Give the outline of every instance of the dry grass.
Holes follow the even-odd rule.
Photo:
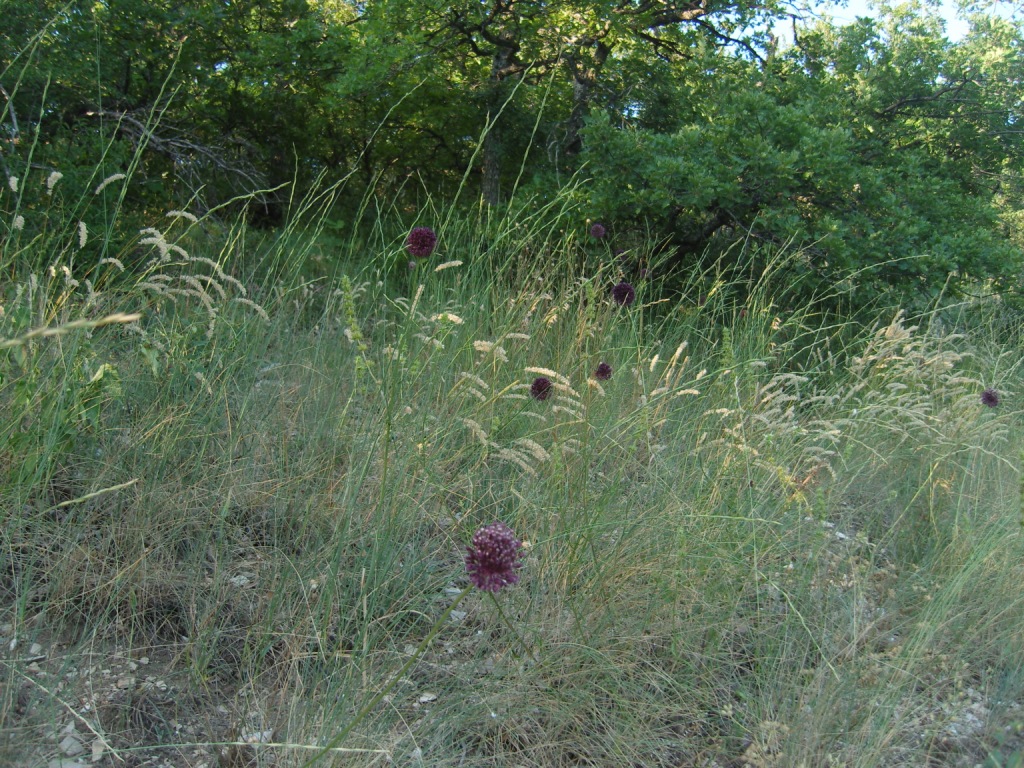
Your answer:
[[[17,766],[94,759],[97,765],[301,765],[383,690],[388,694],[321,760],[333,765],[900,766],[1007,764],[1021,754],[1022,612],[1018,430],[1019,352],[985,328],[985,307],[915,319],[891,313],[870,329],[819,327],[809,315],[782,315],[766,281],[740,307],[712,277],[677,296],[657,281],[637,281],[637,304],[620,308],[607,291],[627,274],[621,261],[571,236],[572,210],[549,205],[523,226],[450,220],[431,265],[408,274],[399,237],[348,253],[347,275],[283,276],[275,260],[302,237],[286,232],[257,271],[238,258],[241,228],[204,238],[185,215],[140,235],[134,271],[108,256],[89,261],[75,237],[62,237],[52,271],[37,269],[41,244],[3,243],[5,268],[14,278],[2,298],[4,452],[0,549],[0,756]],[[428,638],[466,582],[461,554],[475,529],[499,518],[528,543],[521,582],[491,601],[471,593]],[[488,258],[472,249],[484,236],[474,226],[496,227]],[[109,313],[141,311],[130,324],[99,324]],[[990,410],[978,398],[987,386],[999,390],[1003,403]],[[548,400],[530,395],[538,375],[553,382]],[[612,366],[611,379],[592,377],[599,362]]]

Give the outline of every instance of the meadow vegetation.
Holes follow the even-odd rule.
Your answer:
[[[0,551],[0,750],[7,765],[338,765],[1018,765],[1022,751],[1022,651],[1019,320],[996,298],[939,307],[917,317],[886,307],[867,323],[822,314],[777,276],[799,248],[750,255],[740,241],[728,263],[769,264],[740,287],[708,269],[670,292],[653,247],[618,253],[566,198],[514,203],[506,214],[427,207],[417,224],[436,230],[430,253],[411,257],[398,217],[387,212],[344,244],[322,238],[324,192],[296,204],[291,226],[271,235],[171,211],[114,254],[60,206],[56,179],[52,207],[17,211],[17,189],[49,183],[37,172],[4,186],[4,212],[2,547]],[[463,556],[475,530],[496,520],[509,526],[524,545],[520,580],[494,595],[470,589]],[[53,222],[29,239],[10,226],[12,212]],[[93,205],[131,179],[115,179],[80,206]],[[634,289],[631,303],[612,288],[624,281]]]
[[[844,28],[811,23],[800,44],[781,51],[760,23],[781,13],[779,3],[566,3],[548,18],[543,3],[457,3],[425,16],[410,3],[305,2],[26,4],[0,1],[0,590],[0,765],[55,768],[94,766],[373,766],[1017,767],[1024,765],[1024,487],[1021,482],[1024,321],[1020,313],[1020,22],[977,14],[962,44],[908,5]]]

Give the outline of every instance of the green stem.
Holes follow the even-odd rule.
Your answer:
[[[526,657],[532,656],[530,648],[525,641],[505,615],[500,603],[497,600],[496,594],[492,592],[487,592],[495,606],[502,621],[508,628],[516,638],[523,649]]]
[[[394,687],[404,676],[444,625],[453,611],[473,588],[470,584],[460,593],[442,614],[434,625],[399,671],[368,703],[361,708],[350,722],[312,757],[302,764],[301,768],[306,768],[316,762],[328,752],[337,747],[369,713]]]

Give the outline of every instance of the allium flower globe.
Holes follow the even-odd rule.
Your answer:
[[[426,227],[415,227],[409,234],[406,241],[406,249],[413,256],[419,258],[425,258],[430,256],[436,246],[437,236],[433,229]]]
[[[633,286],[624,281],[615,285],[612,290],[612,298],[619,306],[630,306],[635,300],[636,294]]]
[[[603,224],[599,223],[594,223],[590,228],[590,235],[595,239],[600,239],[604,238],[607,232]]]
[[[990,408],[994,408],[998,406],[1000,402],[1000,397],[997,391],[992,388],[986,388],[981,395],[981,403]]]
[[[504,587],[518,582],[519,576],[516,571],[522,567],[520,560],[521,544],[511,529],[501,522],[495,522],[478,530],[474,535],[465,558],[466,570],[473,585],[482,590],[496,593]]]
[[[613,370],[609,364],[605,362],[600,362],[593,374],[594,378],[601,381],[605,381],[611,378]]]
[[[540,376],[535,379],[532,384],[530,389],[531,395],[534,399],[541,401],[548,399],[552,393],[553,385],[550,379]]]

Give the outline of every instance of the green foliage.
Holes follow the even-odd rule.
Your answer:
[[[783,9],[772,0],[703,3],[539,2],[493,3],[328,2],[134,3],[13,4],[0,39],[4,174],[22,178],[60,168],[67,200],[85,200],[104,177],[123,172],[137,182],[121,187],[105,212],[95,205],[82,218],[90,229],[109,231],[115,217],[124,228],[113,239],[124,243],[154,215],[181,204],[194,214],[246,215],[266,226],[282,225],[294,218],[293,204],[325,178],[347,180],[336,200],[339,221],[389,201],[411,219],[433,195],[502,207],[520,190],[552,200],[569,180],[590,177],[588,216],[609,223],[624,240],[657,232],[672,262],[690,269],[707,251],[712,263],[740,237],[799,245],[806,257],[791,274],[812,294],[841,294],[858,306],[879,298],[925,307],[939,296],[977,290],[1013,292],[1021,269],[1022,140],[1019,130],[1022,37],[1020,23],[989,13],[975,12],[966,38],[951,43],[927,5],[881,6],[878,16],[841,27],[824,20],[795,26],[795,43],[782,46],[768,31]]]
[[[905,5],[878,23],[865,19],[841,29],[823,23],[799,33],[798,44],[763,63],[743,62],[721,52],[705,54],[701,69],[717,73],[711,84],[667,92],[684,121],[672,126],[640,109],[635,118],[599,113],[587,127],[586,160],[594,181],[592,200],[598,216],[629,221],[651,220],[683,250],[700,252],[717,237],[726,244],[737,230],[777,244],[793,241],[806,247],[809,259],[793,267],[813,278],[804,284],[820,293],[838,284],[861,302],[889,289],[899,302],[924,307],[950,286],[961,291],[994,280],[996,289],[1012,287],[1021,268],[1021,252],[1000,227],[1000,212],[1020,209],[1018,168],[1024,156],[1024,144],[1013,127],[1020,96],[1012,85],[1018,78],[1020,31],[1008,23],[985,20],[963,43],[949,43],[937,26]],[[997,44],[981,43],[983,33],[994,36]],[[855,284],[842,284],[853,273]]]
[[[995,710],[997,684],[1019,699],[1021,572],[1017,457],[1021,355],[1005,335],[965,317],[884,315],[869,329],[824,323],[808,309],[786,312],[790,263],[803,257],[755,241],[723,258],[754,288],[729,282],[727,269],[696,275],[677,299],[665,301],[659,277],[637,279],[637,303],[622,308],[609,297],[625,266],[604,242],[585,238],[576,192],[543,203],[517,198],[506,214],[482,206],[473,219],[443,205],[429,207],[440,238],[434,255],[405,268],[403,213],[327,241],[345,269],[323,261],[280,265],[323,249],[320,196],[296,204],[311,223],[263,246],[272,254],[250,273],[248,227],[161,214],[134,244],[135,270],[87,261],[77,248],[75,220],[54,194],[46,236],[8,240],[4,266],[13,276],[2,299],[0,415],[6,472],[0,473],[0,631],[7,647],[62,638],[62,654],[35,662],[65,685],[58,703],[41,687],[22,688],[17,661],[0,667],[0,737],[15,734],[2,758],[21,763],[52,749],[53,722],[66,722],[65,700],[103,693],[110,701],[75,720],[106,738],[96,750],[166,755],[165,737],[212,764],[222,749],[251,749],[238,734],[282,729],[263,749],[299,764],[327,745],[428,764],[521,762],[545,750],[550,763],[677,765],[704,759],[874,766],[895,757],[923,763],[935,745],[921,739],[922,721],[942,735],[945,753],[1013,755],[1020,743],[960,729],[976,702],[990,707],[993,734],[1013,717]],[[463,556],[475,529],[501,519],[528,543],[520,583],[498,595],[499,609],[466,586]],[[179,731],[169,736],[139,716],[173,700]],[[140,667],[145,654],[150,666],[126,683],[77,670]],[[991,385],[1004,396],[998,409],[984,407],[978,393]],[[530,396],[536,375],[553,382],[550,399]],[[649,264],[656,244],[643,242],[628,257]],[[997,305],[984,304],[974,317],[1008,320]],[[174,687],[165,700],[142,674]],[[33,269],[55,255],[60,262],[33,278]],[[681,739],[679,718],[702,726]],[[115,308],[138,309],[142,317],[106,315]]]

